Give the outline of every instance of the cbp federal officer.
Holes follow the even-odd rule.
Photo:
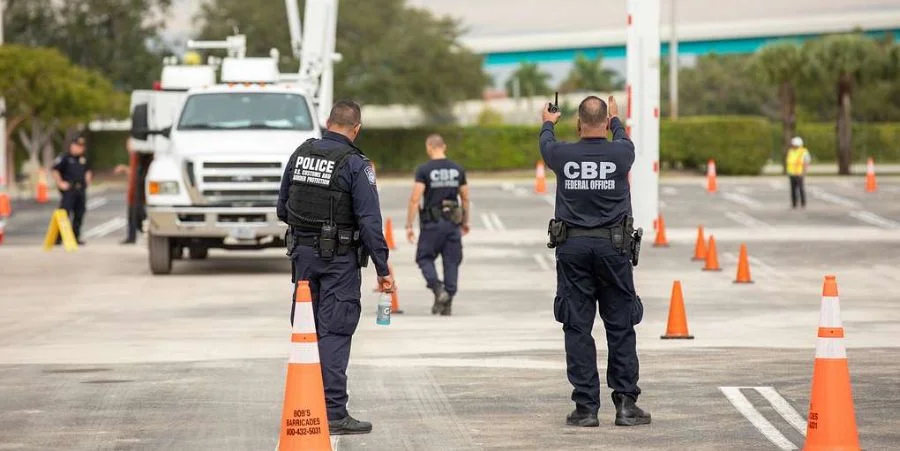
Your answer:
[[[353,143],[361,128],[360,106],[351,101],[339,101],[332,107],[322,139],[311,139],[299,146],[288,160],[282,179],[277,206],[277,216],[290,226],[285,238],[292,263],[294,284],[298,280],[308,280],[312,294],[330,433],[335,435],[369,433],[373,427],[371,423],[357,420],[349,415],[346,407],[348,399],[346,370],[349,362],[351,339],[359,322],[361,310],[361,267],[367,266],[369,256],[373,261],[381,288],[388,293],[394,289],[388,266],[388,248],[382,232],[382,221],[375,176],[368,159]],[[294,315],[292,298],[291,322]]]
[[[430,161],[419,166],[415,172],[415,182],[408,206],[406,226],[407,239],[411,244],[415,239],[413,224],[418,210],[420,214],[420,237],[417,248],[416,261],[428,286],[435,294],[432,314],[451,315],[452,300],[457,291],[458,268],[462,260],[462,249],[461,236],[469,232],[468,217],[469,203],[468,188],[465,171],[460,165],[446,158],[446,145],[441,135],[433,134],[426,138],[426,148]],[[434,261],[440,255],[442,260],[444,281],[439,280]],[[419,206],[424,195],[420,211]]]
[[[609,105],[598,97],[590,96],[581,101],[578,111],[577,130],[581,140],[572,143],[558,142],[554,135],[554,126],[561,114],[548,108],[542,112],[543,125],[540,135],[540,150],[545,163],[557,176],[555,216],[549,225],[550,247],[555,247],[557,263],[557,290],[553,308],[555,319],[563,325],[568,379],[574,388],[572,396],[576,408],[567,418],[567,424],[577,426],[599,426],[597,415],[600,407],[600,387],[592,329],[598,308],[606,330],[608,351],[607,384],[612,390],[612,399],[616,409],[615,425],[628,426],[650,423],[650,415],[634,405],[640,392],[638,385],[638,363],[634,325],[640,322],[644,310],[634,288],[632,265],[636,264],[641,232],[634,233],[628,175],[635,158],[634,146],[617,116],[617,106],[613,97],[609,97]],[[612,129],[612,140],[607,139],[607,129]]]
[[[67,211],[77,243],[84,246],[84,244],[80,237],[83,220],[86,209],[86,193],[87,187],[92,181],[92,172],[90,163],[85,154],[85,138],[79,134],[71,137],[68,141],[66,152],[55,159],[52,169],[52,175],[61,193],[60,209]]]

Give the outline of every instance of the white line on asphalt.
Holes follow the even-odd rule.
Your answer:
[[[127,225],[127,221],[125,218],[117,217],[92,228],[83,233],[85,238],[96,238],[105,236]]]
[[[481,217],[482,221],[486,228],[490,231],[495,231],[494,226],[491,222],[489,217],[487,213],[481,213]]]
[[[726,212],[725,216],[731,219],[740,224],[744,225],[748,227],[765,228],[770,228],[772,226],[747,214],[743,212],[737,211],[733,211],[731,212]]]
[[[782,189],[786,186],[785,185],[783,182],[775,181],[774,180],[769,182],[769,186],[774,189]]]
[[[547,259],[551,271],[555,271],[556,267],[556,260],[555,255],[545,254],[545,258]]]
[[[799,432],[805,436],[807,431],[807,423],[793,407],[772,387],[755,387],[756,391],[766,398],[776,411],[778,413]]]
[[[787,451],[797,449],[797,446],[791,442],[763,416],[756,410],[750,402],[740,391],[740,387],[719,387],[725,396],[744,417],[771,442],[783,450]]]
[[[658,200],[658,204],[659,208],[666,208],[667,204],[664,202],[666,201]]]
[[[551,195],[545,195],[543,196],[542,196],[545,201],[552,206],[555,207],[555,196]]]
[[[745,195],[736,193],[722,192],[722,197],[733,202],[755,209],[758,209],[762,207],[761,203]]]
[[[748,255],[748,261],[754,266],[762,269],[771,273],[776,276],[779,276],[780,274],[777,269],[772,266],[767,264],[761,260],[755,257]]]
[[[501,230],[501,231],[506,229],[505,225],[502,223],[499,217],[495,212],[491,212],[490,214],[490,218],[493,222],[494,225],[497,230]]]
[[[512,183],[510,182],[506,182],[501,184],[501,190],[506,191],[514,191],[515,187],[516,186]]]
[[[850,216],[861,221],[887,229],[895,229],[900,228],[900,223],[883,217],[871,212],[865,211],[854,211],[849,213]]]
[[[93,198],[86,203],[86,210],[91,211],[104,205],[108,204],[108,199],[102,197],[97,198]]]
[[[817,187],[810,187],[808,191],[814,198],[851,208],[859,208],[862,206],[859,202],[829,193]]]
[[[675,188],[670,186],[664,186],[666,187],[662,187],[661,192],[662,190],[662,194],[669,195],[677,195],[679,191]]]
[[[753,191],[750,187],[742,186],[737,186],[739,187],[735,187],[735,191],[741,194],[749,194]]]
[[[537,253],[532,255],[535,261],[541,269],[545,271],[549,271],[550,269],[543,257],[543,255]]]

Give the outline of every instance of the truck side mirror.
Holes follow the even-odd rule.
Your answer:
[[[148,104],[144,103],[135,106],[131,115],[132,121],[130,133],[131,137],[138,140],[145,141],[147,140],[150,133],[148,119]]]

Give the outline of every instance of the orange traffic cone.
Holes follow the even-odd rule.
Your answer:
[[[396,284],[396,279],[394,276],[393,269],[391,264],[389,264],[389,269],[392,280],[393,279],[395,284],[394,289],[391,294],[391,314],[404,314],[403,310],[400,310],[399,305],[399,301],[398,290]]]
[[[47,181],[44,169],[40,169],[36,193],[36,201],[39,203],[46,203],[49,201]]]
[[[711,159],[708,161],[707,172],[707,192],[713,193],[717,192],[717,185],[716,170],[715,161]]]
[[[384,234],[387,245],[390,250],[395,250],[396,246],[393,237],[393,233],[392,220],[391,218],[387,218],[385,223],[385,227]]]
[[[873,192],[877,191],[877,186],[875,174],[874,164],[874,160],[870,157],[867,161],[867,166],[866,181],[865,192]]]
[[[662,339],[693,339],[694,337],[689,334],[688,330],[682,290],[680,281],[676,280],[673,284],[666,334],[661,336]]]
[[[695,247],[695,251],[694,256],[691,260],[698,261],[702,261],[706,259],[706,254],[707,252],[705,242],[703,226],[701,224],[698,228],[698,233],[696,242]]]
[[[316,329],[313,313],[311,293],[308,280],[297,281],[289,366],[288,364],[278,451],[309,450],[332,450],[329,431]]]
[[[535,192],[541,194],[546,193],[546,187],[545,168],[543,160],[537,162],[536,169]]]
[[[5,223],[2,221],[0,221],[0,244],[2,244],[4,240],[5,234]]]
[[[3,192],[0,195],[0,218],[5,218],[11,216],[11,205],[9,197],[7,193]]]
[[[705,271],[721,271],[721,268],[718,263],[716,246],[714,236],[710,235],[705,262],[705,267],[702,269]]]
[[[668,247],[669,245],[666,237],[664,220],[661,214],[659,214],[657,222],[657,231],[653,247]]]
[[[812,383],[806,439],[803,451],[826,450],[860,450],[852,395],[851,384],[845,346],[843,341],[844,331],[840,318],[840,310],[836,278],[832,275],[826,275],[824,282]]]
[[[734,283],[754,283],[751,279],[750,272],[747,250],[746,245],[742,243],[740,247],[738,265],[736,278]]]

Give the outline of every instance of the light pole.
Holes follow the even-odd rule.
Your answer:
[[[670,119],[678,119],[678,40],[676,30],[676,4],[677,0],[670,0],[670,29],[669,52],[669,72]]]
[[[5,100],[0,94],[0,192],[5,192],[8,182],[8,170],[7,166],[8,160],[6,143],[6,111]],[[3,46],[3,16],[5,5],[5,0],[0,0],[0,46]]]

